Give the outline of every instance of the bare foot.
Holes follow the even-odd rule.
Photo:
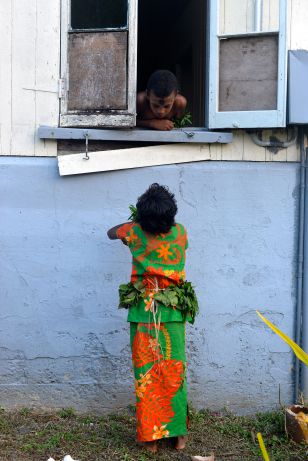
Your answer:
[[[155,441],[153,442],[145,442],[145,447],[147,450],[148,451],[152,453],[156,453],[158,449],[157,444],[157,442]]]
[[[181,450],[185,449],[187,438],[187,436],[179,436],[178,435],[177,440],[175,447],[177,450]]]

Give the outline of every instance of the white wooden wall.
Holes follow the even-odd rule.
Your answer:
[[[221,13],[220,18],[220,34],[226,34],[239,33],[252,32],[254,28],[254,10],[255,0],[219,0],[220,9]],[[262,17],[262,30],[278,30],[279,16],[278,10],[279,6],[279,0],[263,0]]]
[[[59,110],[58,85],[60,58],[60,0],[0,0],[0,155],[56,156],[56,141],[40,141],[37,137],[37,126],[42,125],[58,125]],[[226,160],[297,161],[299,155],[296,146],[281,151],[275,155],[252,143],[248,135],[242,131],[234,131],[234,143],[227,145],[203,145],[209,159]],[[254,0],[220,0],[222,9],[225,13],[221,20],[221,33],[232,32],[236,24],[241,24],[243,31],[252,29]],[[308,36],[307,32],[308,16],[307,0],[289,0],[289,30],[288,41],[290,49],[308,49]],[[275,27],[278,0],[264,0],[263,17],[263,26],[269,29]],[[189,146],[188,149],[200,149],[200,146]]]
[[[56,141],[40,141],[37,137],[37,128],[40,124],[57,125],[59,113],[58,84],[60,56],[60,0],[0,0],[0,148],[0,155],[56,156]]]

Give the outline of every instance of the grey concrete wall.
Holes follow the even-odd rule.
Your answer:
[[[255,309],[259,309],[288,334],[292,336],[296,293],[296,273],[298,165],[270,163],[208,162],[59,178],[55,159],[39,158],[2,158],[0,162],[1,208],[0,235],[0,371],[0,405],[10,408],[21,406],[48,408],[72,406],[79,410],[104,412],[121,408],[134,401],[126,311],[117,310],[117,286],[129,280],[130,260],[128,249],[119,242],[111,242],[105,237],[108,228],[127,219],[129,206],[154,180],[167,185],[176,193],[179,207],[178,220],[187,226],[191,243],[187,256],[187,276],[197,287],[201,311],[195,325],[187,330],[187,347],[189,362],[189,399],[198,407],[222,408],[227,407],[234,411],[247,412],[272,408],[278,404],[278,388],[280,383],[282,402],[287,403],[292,400],[293,381],[292,368],[293,356],[288,347],[265,327],[255,314]]]

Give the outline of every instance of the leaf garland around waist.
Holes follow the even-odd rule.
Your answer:
[[[198,301],[196,295],[196,294],[191,282],[185,281],[177,285],[173,285],[165,289],[154,292],[154,302],[159,306],[166,306],[172,308],[178,309],[181,313],[184,321],[189,316],[192,318],[191,323],[194,323],[195,318],[199,311]],[[121,284],[119,287],[119,308],[129,308],[134,305],[137,305],[140,300],[147,298],[148,292],[142,281],[134,283],[130,282],[126,284]]]

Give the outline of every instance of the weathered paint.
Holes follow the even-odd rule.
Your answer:
[[[119,32],[113,32],[69,33],[68,38],[69,74],[68,111],[92,112],[113,109],[127,110],[127,52],[128,34],[126,30]]]
[[[218,107],[219,79],[221,64],[220,46],[219,43],[227,37],[219,33],[223,23],[219,19],[221,14],[225,15],[225,23],[227,15],[226,3],[232,3],[227,0],[224,8],[220,11],[218,0],[209,0],[210,21],[209,38],[209,82],[208,95],[209,105],[207,113],[208,125],[210,129],[229,128],[265,128],[286,127],[286,102],[287,76],[286,72],[287,68],[287,20],[288,4],[287,0],[279,0],[279,7],[278,11],[273,9],[272,14],[279,18],[277,33],[279,30],[278,65],[277,108],[274,110],[234,110],[226,112],[219,112]],[[237,11],[234,7],[232,18],[236,22]],[[248,28],[247,32],[249,36],[251,31]],[[258,68],[254,69],[258,74]],[[267,31],[263,29],[262,33]],[[258,59],[255,60],[257,65]]]
[[[277,30],[279,25],[279,0],[262,0],[263,5],[260,12],[259,0],[219,0],[219,8],[221,13],[219,17],[219,34],[225,34],[248,33],[257,31],[255,26],[257,22],[261,26],[261,30]]]
[[[107,228],[128,218],[128,205],[154,181],[166,184],[175,192],[179,207],[178,220],[187,226],[191,243],[187,255],[187,276],[197,287],[201,311],[195,326],[187,328],[187,344],[189,364],[189,398],[196,407],[227,408],[240,412],[268,409],[278,406],[278,388],[280,383],[282,401],[286,404],[292,401],[292,352],[256,317],[255,308],[259,310],[284,331],[292,337],[296,286],[296,261],[298,164],[234,162],[207,162],[103,173],[64,178],[59,178],[56,159],[1,157],[0,161],[1,209],[0,233],[1,237],[0,292],[0,397],[1,405],[9,408],[21,406],[44,408],[72,406],[79,410],[104,412],[121,408],[134,401],[130,360],[128,327],[125,312],[117,310],[117,288],[119,283],[127,281],[130,273],[130,259],[127,248],[117,242],[108,241],[106,234]]]
[[[127,64],[127,81],[126,90],[127,110],[123,111],[119,109],[114,111],[98,113],[93,112],[88,114],[84,113],[75,114],[68,110],[68,98],[69,92],[67,92],[61,100],[60,126],[66,127],[70,126],[93,127],[133,127],[136,123],[136,98],[137,64],[137,27],[138,23],[137,12],[137,0],[130,0],[128,3],[128,36],[127,59],[125,59],[125,67]],[[71,28],[70,21],[70,0],[61,0],[61,25],[61,78],[67,82],[71,80],[69,66],[68,64],[70,60],[68,56],[68,32]]]
[[[89,140],[123,141],[132,142],[136,141],[157,142],[159,135],[159,142],[164,143],[216,143],[231,143],[233,137],[231,133],[218,131],[216,132],[197,127],[191,127],[181,128],[158,132],[157,130],[151,130],[139,128],[132,129],[110,130],[106,129],[62,128],[48,127],[41,126],[38,131],[38,135],[43,139],[56,139],[83,140],[88,136]]]
[[[52,141],[40,141],[37,135],[38,125],[45,124],[57,125],[59,116],[58,84],[60,63],[60,1],[51,1],[39,0],[32,2],[25,0],[12,0],[8,2],[0,2],[0,38],[1,42],[0,55],[0,155],[56,156],[56,143]]]
[[[39,125],[58,126],[59,116],[58,81],[60,70],[60,6],[62,1],[63,6],[62,11],[67,11],[65,3],[70,0],[55,0],[48,2],[41,0],[34,2],[12,0],[11,2],[0,2],[0,36],[2,45],[0,49],[1,64],[0,69],[0,155],[56,156],[56,141],[39,141],[36,130]],[[218,160],[231,160],[234,155],[242,160],[255,160],[261,157],[268,161],[288,161],[299,156],[295,148],[287,151],[280,151],[277,156],[259,147],[255,148],[249,141],[249,137],[242,131],[237,131],[236,137],[238,141],[232,146],[221,148],[221,146],[207,146],[210,154]],[[308,49],[308,35],[305,30],[308,19],[308,11],[305,0],[289,0],[288,49]],[[247,7],[243,7],[243,0],[236,0],[241,7],[233,7],[229,0],[221,0],[222,7],[234,12],[233,16],[228,16],[230,24],[225,21],[226,29],[221,28],[222,33],[232,32],[232,24],[241,23],[250,31],[253,17],[252,0],[244,0]],[[277,18],[277,1],[264,0],[263,26],[269,29],[276,28],[275,18]],[[136,75],[136,54],[130,54],[132,73],[129,77],[129,108],[132,115],[135,106],[133,89]],[[134,9],[130,17],[132,24],[137,24],[136,2],[134,2]],[[120,122],[127,126],[133,123],[133,116],[121,118]],[[72,120],[62,119],[66,125],[81,122],[72,116]],[[136,36],[130,33],[131,47],[135,47]],[[65,26],[68,22],[67,15],[61,23]],[[244,10],[246,15],[242,20],[239,16]],[[63,63],[67,63],[67,58],[64,54]],[[115,119],[111,118],[109,122],[113,124]]]
[[[248,136],[241,136],[241,132],[234,132],[234,142],[223,146],[217,143],[211,144],[175,144],[167,146],[159,146],[127,148],[99,151],[89,153],[88,160],[86,161],[85,147],[79,146],[83,153],[64,154],[58,156],[59,172],[61,176],[77,174],[82,174],[105,171],[140,168],[160,165],[185,163],[208,160],[242,160],[262,162],[267,161],[298,161],[299,153],[296,144],[292,145],[287,149],[282,149],[276,154],[271,153],[270,151],[254,144]],[[283,133],[281,139],[285,139],[286,133]],[[224,149],[226,145],[228,149]]]
[[[277,76],[278,68],[277,64],[278,48],[278,34],[269,34],[269,35],[245,37],[238,37],[231,40],[222,40],[220,44],[220,64],[218,97],[219,101],[219,110],[224,112],[235,110],[245,111],[264,110],[275,110],[277,106]]]

